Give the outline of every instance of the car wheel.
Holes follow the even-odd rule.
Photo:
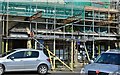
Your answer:
[[[4,72],[4,68],[1,64],[0,66],[0,75],[2,75]]]
[[[48,68],[47,65],[40,65],[38,68],[38,73],[43,75],[47,73],[48,72]]]

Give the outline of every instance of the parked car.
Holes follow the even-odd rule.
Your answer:
[[[112,49],[103,53],[99,56],[98,56],[94,62],[85,66],[86,67],[82,68],[80,73],[82,73],[82,75],[120,75],[120,49]]]
[[[50,68],[50,59],[44,54],[42,50],[28,49],[13,49],[15,50],[10,50],[10,52],[5,53],[1,55],[0,62],[0,75],[4,73],[5,72],[20,71],[38,71],[38,73],[42,74],[46,74]]]

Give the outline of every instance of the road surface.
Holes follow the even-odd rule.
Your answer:
[[[36,72],[8,72],[3,75],[40,75]],[[60,71],[62,72],[50,72],[46,75],[80,75],[80,74],[76,72],[72,73],[73,72],[64,72]]]

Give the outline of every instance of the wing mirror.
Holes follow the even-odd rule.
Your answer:
[[[11,60],[14,60],[14,57],[10,57]]]
[[[94,63],[94,60],[91,60],[90,59],[89,64]]]
[[[97,58],[92,58],[89,62],[89,64],[94,63],[94,60]]]

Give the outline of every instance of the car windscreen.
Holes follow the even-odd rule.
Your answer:
[[[2,54],[0,54],[0,57],[3,57],[17,50],[11,50]]]
[[[95,61],[95,63],[108,64],[120,65],[120,60],[119,62],[120,58],[120,54],[114,53],[104,53],[100,55]]]

